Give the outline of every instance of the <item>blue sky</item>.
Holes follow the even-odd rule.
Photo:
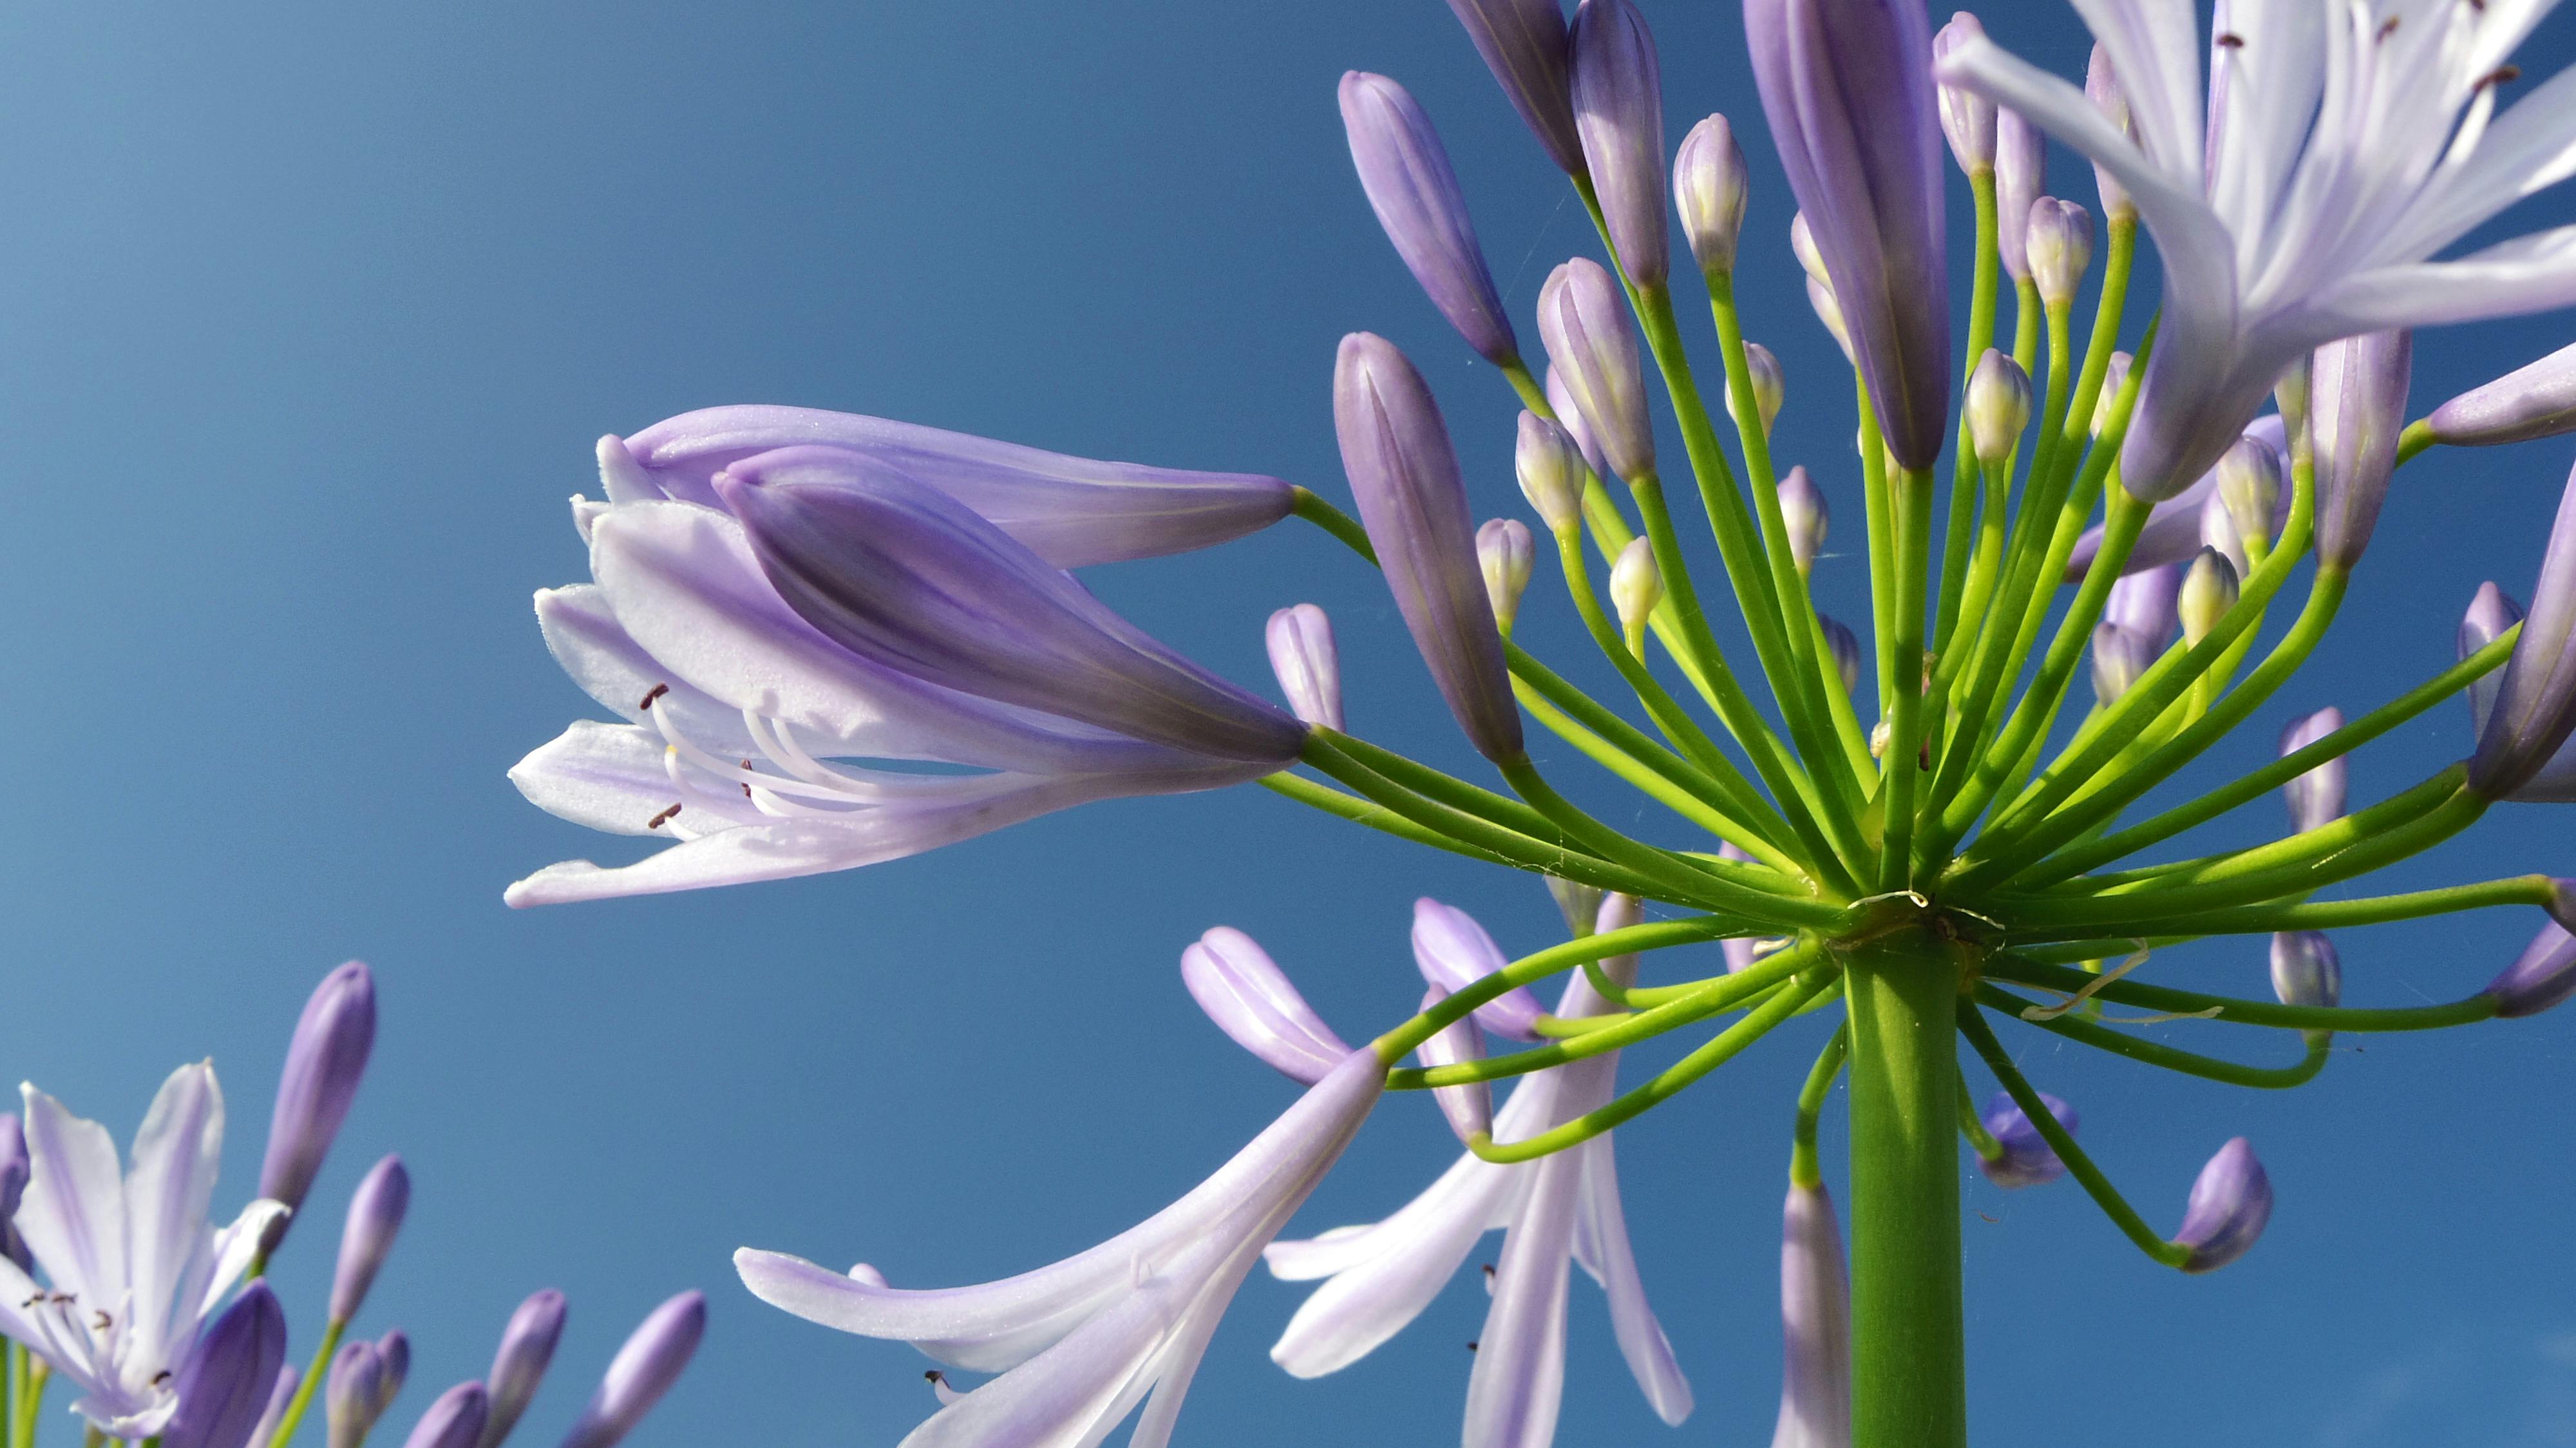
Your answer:
[[[40,0],[0,16],[0,409],[19,501],[0,541],[0,671],[13,693],[18,828],[0,847],[0,901],[18,944],[0,994],[0,1062],[127,1135],[172,1065],[213,1055],[236,1115],[222,1206],[249,1193],[283,1042],[305,990],[349,955],[379,969],[385,1023],[373,1075],[314,1202],[330,1216],[376,1154],[403,1151],[417,1184],[411,1221],[365,1324],[411,1331],[419,1365],[395,1432],[444,1385],[480,1372],[510,1307],[542,1284],[571,1295],[572,1334],[525,1433],[560,1432],[629,1324],[674,1289],[707,1288],[714,1320],[698,1366],[636,1442],[892,1443],[931,1408],[915,1354],[786,1319],[735,1286],[727,1254],[754,1243],[934,1286],[1019,1272],[1111,1234],[1184,1190],[1286,1104],[1292,1090],[1207,1027],[1178,985],[1178,949],[1218,922],[1262,938],[1346,1035],[1379,1030],[1419,994],[1403,935],[1418,893],[1469,907],[1517,950],[1547,941],[1554,912],[1536,886],[1331,825],[1261,791],[1102,805],[868,872],[733,891],[511,914],[500,886],[546,861],[621,850],[525,807],[501,772],[590,707],[545,658],[527,597],[583,571],[563,499],[588,489],[591,439],[703,404],[772,400],[886,414],[1092,455],[1275,473],[1344,497],[1326,406],[1334,341],[1365,327],[1405,345],[1439,389],[1483,508],[1511,515],[1509,397],[1414,290],[1349,177],[1332,86],[1352,66],[1397,75],[1443,128],[1516,320],[1552,264],[1593,245],[1573,203],[1437,0],[1211,7],[1142,0],[802,4],[107,7]],[[2280,1192],[2271,1234],[2243,1264],[2203,1280],[2150,1267],[2070,1187],[1966,1196],[1973,1409],[1983,1445],[2576,1443],[2576,1266],[2566,1249],[2576,1168],[2576,1015],[2438,1037],[2367,1041],[2302,1092],[2263,1098],[2008,1037],[2153,1221],[2171,1225],[2196,1166],[2230,1134],[2251,1135]],[[1618,1366],[1597,1294],[1576,1289],[1565,1442],[1763,1442],[1777,1401],[1776,1242],[1790,1100],[1823,1023],[1807,1020],[1620,1136],[1638,1255],[1702,1406],[1681,1431],[1657,1426]],[[2283,720],[2330,702],[2366,708],[2448,663],[2456,617],[2482,578],[2525,593],[2576,442],[2423,459],[2402,476],[2335,637],[2202,780],[2257,762]],[[1354,727],[1423,758],[1471,767],[1379,585],[1312,530],[1288,526],[1216,553],[1093,572],[1102,596],[1213,669],[1266,689],[1259,623],[1286,602],[1322,602],[1341,628]],[[1744,309],[1791,382],[1775,452],[1816,467],[1842,527],[1817,583],[1829,610],[1863,612],[1849,391],[1786,254],[1786,190],[1761,143],[1733,5],[1657,4],[1672,138],[1712,108],[1735,115],[1755,156]],[[1290,1382],[1263,1355],[1299,1292],[1257,1277],[1218,1338],[1183,1422],[1185,1443],[1440,1442],[1453,1433],[1484,1298],[1468,1274],[1396,1343],[1333,1380]],[[2350,999],[2393,1005],[2466,993],[2511,957],[2536,923],[2520,914],[2355,933],[2342,943]],[[1428,1103],[1392,1102],[1306,1213],[1305,1228],[1373,1219],[1409,1197],[1455,1150]],[[2514,807],[2401,878],[2428,883],[2576,864],[2565,814]],[[2571,339],[2558,315],[2420,338],[2418,407]],[[2356,760],[2357,800],[2399,789],[2468,747],[2458,708]],[[333,1222],[299,1232],[277,1276],[309,1351]],[[1989,26],[2062,70],[2082,63],[2072,15],[2047,4]],[[2175,953],[2165,979],[2259,992],[2257,943]],[[2538,78],[2569,56],[2571,27],[2553,22],[2519,59]],[[1571,657],[1569,621],[1534,603],[1532,647]],[[2280,826],[2262,803],[2207,837],[2250,841]],[[2090,173],[2059,154],[2053,190],[2091,203]]]

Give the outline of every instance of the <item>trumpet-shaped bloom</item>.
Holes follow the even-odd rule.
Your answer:
[[[15,1221],[48,1285],[41,1288],[13,1263],[0,1263],[0,1332],[28,1346],[87,1394],[73,1407],[110,1436],[139,1439],[162,1432],[177,1404],[172,1375],[190,1355],[204,1323],[248,1267],[265,1227],[285,1209],[265,1199],[255,1201],[227,1227],[215,1228],[207,1217],[220,1158],[224,1119],[221,1093],[210,1064],[179,1067],[163,1084],[134,1140],[129,1169],[120,1179],[117,1151],[104,1126],[72,1116],[58,1101],[30,1086],[22,1087],[31,1175]],[[256,1392],[264,1402],[267,1377]]]
[[[1830,1194],[1822,1185],[1804,1186],[1792,1183],[1785,1208],[1781,1268],[1784,1356],[1783,1395],[1772,1448],[1848,1448],[1851,1443],[1852,1346],[1849,1288],[1841,1237]]]
[[[2431,259],[2516,201],[2576,173],[2576,82],[2563,73],[2509,108],[2498,104],[2507,57],[2551,6],[2465,0],[2221,0],[2206,92],[2193,0],[2075,0],[2118,78],[2134,140],[2077,88],[1977,39],[1943,57],[1939,77],[2015,108],[2091,159],[2125,189],[2162,251],[2167,282],[2161,329],[2122,458],[2126,486],[2149,500],[2172,496],[2215,463],[2295,357],[2353,334],[2543,311],[2576,302],[2576,227],[2532,233],[2450,260]]]
[[[909,1448],[1093,1448],[1143,1401],[1130,1448],[1163,1448],[1210,1335],[1252,1264],[1339,1156],[1380,1096],[1385,1073],[1372,1051],[1354,1052],[1214,1175],[1162,1212],[1094,1249],[1024,1275],[975,1287],[930,1291],[891,1288],[870,1268],[844,1275],[794,1257],[745,1248],[734,1259],[746,1286],[765,1301],[814,1322],[861,1335],[907,1341],[944,1365],[1001,1375],[957,1397],[903,1441]]]

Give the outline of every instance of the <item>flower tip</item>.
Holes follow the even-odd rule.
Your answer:
[[[653,480],[650,472],[619,435],[607,434],[598,439],[595,451],[603,491],[610,503],[651,500],[665,496],[664,492]]]
[[[2188,1197],[2185,1221],[2173,1240],[2190,1250],[2181,1270],[2196,1274],[2214,1271],[2241,1258],[2255,1243],[2267,1224],[2274,1202],[2268,1177],[2245,1137],[2232,1138],[2201,1170]]]
[[[2484,993],[2496,1000],[2496,1016],[2503,1018],[2522,1018],[2554,1008],[2576,992],[2576,939],[2564,925],[2554,920],[2543,927],[2517,959],[2487,986]]]
[[[1209,930],[1181,953],[1181,971],[1186,988],[1212,1022],[1244,1049],[1289,1077],[1309,1086],[1319,1082],[1350,1053],[1350,1048],[1320,1019],[1264,949],[1247,933],[1220,925]]]
[[[2008,1190],[2044,1185],[2065,1175],[2066,1166],[2031,1120],[2008,1093],[1998,1092],[1981,1112],[1983,1123],[2001,1149],[1996,1158],[1977,1157],[1978,1170],[1996,1185]],[[2040,1098],[2058,1124],[2071,1135],[2080,1129],[2080,1116],[2075,1107],[2057,1096],[2043,1092]]]
[[[1303,602],[1274,612],[1265,627],[1265,644],[1274,673],[1293,714],[1304,723],[1340,730],[1344,724],[1337,647],[1329,618],[1320,606]]]

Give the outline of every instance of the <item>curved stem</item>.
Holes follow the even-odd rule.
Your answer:
[[[1419,844],[1516,869],[1517,860],[1468,844],[1428,828],[1382,806],[1284,770],[1260,779],[1257,783],[1282,796],[1352,822]]]
[[[2161,1013],[2203,1016],[2207,1019],[2270,1028],[2361,1033],[2384,1033],[2446,1028],[2493,1019],[2498,1002],[2484,993],[2443,1005],[2401,1008],[2302,1007],[2188,991],[2126,979],[2104,983],[2088,972],[2028,959],[2017,951],[1993,957],[1984,973],[1992,979],[2070,994],[2090,986],[2098,999]]]
[[[1601,959],[1708,941],[1742,933],[1740,923],[1712,915],[1691,920],[1650,923],[1581,937],[1535,952],[1464,986],[1372,1041],[1382,1061],[1392,1066],[1434,1034],[1509,991]]]
[[[1806,1188],[1820,1185],[1822,1178],[1817,1145],[1819,1123],[1825,1101],[1848,1056],[1850,1027],[1847,1019],[1834,1033],[1816,1059],[1798,1097],[1794,1126],[1790,1174],[1792,1183]]]
[[[2314,1080],[2332,1052],[2326,1036],[2321,1032],[2310,1035],[2302,1061],[2286,1067],[2254,1067],[2173,1048],[2070,1015],[2033,1017],[2028,1012],[2042,1008],[2037,1003],[1983,983],[1976,991],[1978,1002],[2069,1040],[2156,1067],[2223,1083],[2262,1089],[2289,1089]]]

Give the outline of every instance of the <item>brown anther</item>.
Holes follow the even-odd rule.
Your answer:
[[[151,1381],[152,1385],[157,1386],[173,1378],[174,1374],[168,1370],[164,1370],[155,1374]]]
[[[648,831],[657,829],[682,812],[683,804],[676,803],[652,817],[647,826]]]
[[[1466,1345],[1467,1349],[1472,1353],[1477,1351],[1479,1347],[1479,1340],[1471,1340]]]
[[[745,798],[753,798],[753,789],[749,783],[745,782],[740,785]],[[746,759],[739,760],[742,769],[748,772],[754,769],[753,761]]]
[[[2500,86],[2514,82],[2520,78],[2521,72],[2518,66],[2511,64],[2506,64],[2499,67],[2483,79],[2479,84]]]
[[[2399,28],[2400,18],[2396,16],[2391,16],[2380,26],[2375,39],[2383,42]]]
[[[649,710],[655,701],[670,692],[670,687],[667,682],[656,684],[643,698],[639,706],[639,710]]]
[[[2221,48],[2232,50],[2244,48],[2245,42],[2242,37],[2232,32],[2225,32],[2216,37],[2214,43]]]
[[[93,1316],[93,1327],[100,1332],[108,1331],[113,1324],[108,1313],[102,1311],[94,1311]]]

